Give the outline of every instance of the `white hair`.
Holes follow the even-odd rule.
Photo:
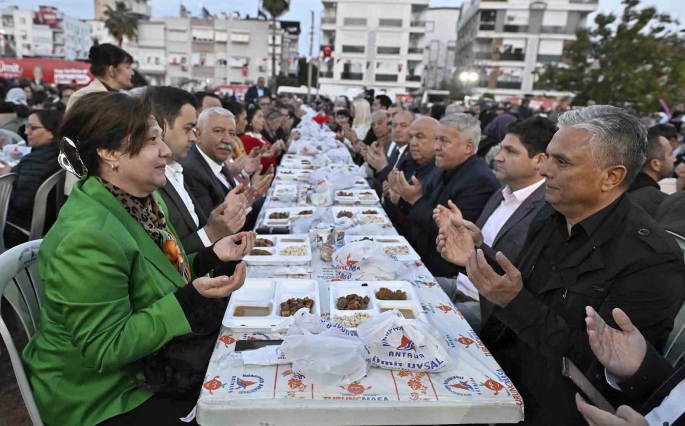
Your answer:
[[[382,115],[389,119],[389,115],[387,111],[388,110],[378,110],[372,113],[372,120],[375,119],[376,116],[381,115]]]
[[[468,133],[473,140],[474,147],[474,151],[478,151],[478,147],[481,137],[481,132],[480,121],[475,117],[469,114],[459,113],[455,113],[446,116],[440,120],[440,124],[443,125],[455,128],[461,133]]]
[[[224,108],[220,107],[212,107],[203,110],[200,115],[198,119],[197,127],[202,131],[206,130],[207,123],[210,117],[214,115],[220,115],[230,117],[235,127],[235,116],[228,110]]]
[[[445,112],[445,116],[447,116],[456,113],[463,113],[466,109],[465,107],[456,103],[454,103],[447,106]]]
[[[648,129],[645,122],[617,107],[606,105],[596,105],[569,111],[559,116],[558,121],[558,128],[570,127],[585,130],[590,134],[589,145],[590,154],[595,162],[597,167],[601,169],[611,166],[622,165],[626,168],[626,178],[621,186],[628,187],[645,163],[648,142],[647,137]]]

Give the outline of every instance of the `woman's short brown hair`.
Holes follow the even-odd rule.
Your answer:
[[[72,140],[76,145],[78,153],[87,169],[89,176],[99,175],[100,156],[97,149],[122,151],[133,156],[137,155],[147,142],[147,133],[151,124],[150,117],[154,117],[162,128],[165,122],[155,112],[150,96],[146,94],[141,96],[112,92],[93,92],[83,96],[69,109],[59,130],[59,140],[66,137]],[[72,164],[78,163],[74,156],[67,152],[67,156]]]

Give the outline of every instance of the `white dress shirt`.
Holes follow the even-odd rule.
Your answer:
[[[512,192],[509,186],[505,187],[502,191],[503,199],[501,203],[495,210],[488,219],[481,230],[483,237],[483,243],[491,247],[497,236],[504,225],[525,200],[543,184],[546,180],[543,179],[529,186],[514,192]],[[463,274],[459,274],[457,281],[457,289],[462,293],[475,300],[479,300],[479,293],[467,276]]]
[[[180,197],[191,216],[196,226],[199,226],[199,218],[195,211],[195,207],[191,198],[184,186],[183,166],[176,162],[172,162],[171,164],[167,164],[165,170],[165,175]],[[205,246],[206,247],[213,245],[206,234],[206,232],[203,228],[198,231],[198,235]]]
[[[231,189],[233,187],[229,183],[225,175],[221,173],[223,165],[216,162],[206,155],[198,145],[198,150],[214,174],[227,189]]]

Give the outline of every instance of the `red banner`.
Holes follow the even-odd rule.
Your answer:
[[[53,7],[49,6],[39,6],[39,11],[34,13],[34,24],[43,25],[47,25],[51,28],[57,28],[58,24],[57,9]]]
[[[329,58],[332,56],[333,48],[331,45],[326,45],[322,47],[323,53],[323,57],[325,58]]]
[[[49,83],[69,85],[74,81],[76,85],[83,86],[87,85],[94,79],[89,70],[90,65],[84,62],[52,59],[36,58],[10,59],[12,58],[0,58],[0,77],[12,79],[23,78],[31,80],[34,79],[34,68],[40,65],[43,69],[43,82]]]

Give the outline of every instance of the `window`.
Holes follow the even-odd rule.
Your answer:
[[[398,75],[390,74],[376,74],[375,77],[375,81],[382,82],[397,82],[398,80]]]
[[[365,53],[365,46],[359,46],[343,45],[342,48],[342,52],[345,53]]]
[[[367,19],[365,18],[344,18],[344,25],[347,26],[366,26],[367,24]]]
[[[377,49],[377,53],[379,54],[392,55],[399,55],[400,53],[400,48],[398,47],[388,47],[378,46]]]
[[[231,34],[231,42],[234,43],[249,43],[250,37],[249,33],[232,31]]]
[[[402,19],[379,19],[379,27],[402,27]]]
[[[433,32],[434,30],[435,25],[434,21],[426,21],[426,32]]]

